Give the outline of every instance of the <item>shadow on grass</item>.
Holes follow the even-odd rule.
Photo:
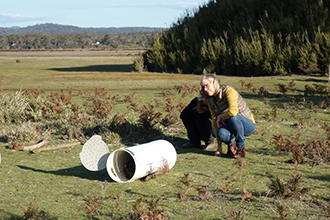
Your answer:
[[[285,103],[289,104],[293,106],[297,105],[298,104],[304,106],[305,108],[309,108],[307,104],[303,104],[299,101],[297,101],[293,104],[290,104],[291,97],[294,97],[296,101],[298,97],[304,97],[308,104],[309,103],[314,103],[314,105],[318,105],[321,101],[325,101],[326,100],[326,96],[304,96],[301,94],[285,94],[287,95],[271,93],[266,97],[260,96],[257,94],[249,94],[245,93],[242,95],[244,99],[249,100],[264,102],[265,99],[269,100],[269,103],[266,105],[270,108],[276,106],[280,108],[284,108],[281,106]],[[252,104],[250,107],[253,106]]]
[[[297,79],[297,81],[313,82],[318,83],[327,83],[329,82],[327,77],[323,76],[314,76],[313,78],[301,79]]]
[[[320,176],[307,176],[307,178],[318,180],[330,182],[330,175],[324,175]]]
[[[188,139],[174,136],[169,136],[165,135],[162,131],[154,128],[149,129],[146,131],[143,126],[139,126],[127,122],[120,125],[116,125],[100,124],[96,126],[83,128],[82,130],[85,136],[99,135],[102,136],[107,133],[112,132],[118,134],[120,138],[122,143],[128,147],[148,143],[152,141],[159,140],[161,139],[166,140],[171,143],[176,150],[177,154],[194,153],[209,155],[214,156],[214,151],[206,151],[199,148],[183,148],[182,146],[189,141]],[[213,149],[216,150],[216,147]]]
[[[119,64],[117,65],[94,65],[79,67],[58,68],[51,68],[46,70],[49,70],[64,72],[131,72],[132,70],[132,65],[130,64]]]
[[[129,189],[125,190],[125,192],[131,195],[135,195],[146,198],[149,197],[153,197],[149,195],[148,195],[133,191],[132,189]]]
[[[214,151],[216,150],[212,151],[214,150],[210,151],[207,151],[202,149],[194,148],[186,148],[178,147],[180,148],[176,148],[178,154],[182,154],[191,153],[201,154],[209,156],[214,156]]]
[[[38,172],[42,173],[51,174],[62,176],[74,176],[85,179],[102,181],[106,180],[109,182],[113,182],[106,170],[106,169],[101,171],[95,172],[89,171],[84,167],[82,165],[64,169],[48,171],[49,170],[45,170],[19,165],[18,166],[18,167],[25,170],[29,170],[34,172]]]
[[[11,217],[1,217],[0,215],[0,220],[24,220],[27,219],[22,217],[23,215],[22,213],[22,216],[15,215],[5,211],[6,210],[0,209],[0,213],[6,214],[7,215]],[[23,209],[22,212],[23,214]]]
[[[190,153],[201,154],[206,156],[215,157],[219,159],[220,160],[230,160],[234,161],[234,158],[230,157],[227,156],[227,149],[224,149],[223,147],[223,151],[221,157],[217,157],[215,156],[215,152],[217,149],[217,147],[212,148],[214,149],[208,150],[204,150],[200,148],[183,148],[182,145],[175,144],[175,149],[176,147],[177,154],[185,154]],[[185,141],[188,142],[188,140]]]
[[[185,148],[181,147],[186,143],[189,142],[189,139],[181,138],[177,137],[173,137],[172,140],[167,140],[170,142],[171,142],[174,147],[175,147],[177,154],[181,154],[192,153],[201,154],[209,156],[214,156],[214,152],[215,152],[217,148],[216,145],[213,149],[209,150],[204,150],[201,148]],[[227,157],[222,157],[225,158]],[[230,159],[229,157],[228,159]]]

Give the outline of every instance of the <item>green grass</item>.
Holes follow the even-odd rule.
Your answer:
[[[274,143],[274,135],[281,135],[294,139],[301,132],[300,143],[306,143],[312,139],[326,139],[330,143],[322,124],[330,125],[329,102],[325,96],[306,97],[307,101],[316,104],[325,99],[327,106],[320,109],[310,109],[308,105],[297,102],[290,104],[290,96],[303,95],[304,85],[325,84],[326,78],[307,76],[275,77],[260,77],[249,78],[220,76],[222,83],[234,86],[244,97],[250,106],[254,106],[260,112],[256,116],[257,126],[256,133],[247,138],[247,155],[240,170],[232,159],[213,157],[214,152],[180,148],[187,140],[185,128],[179,119],[169,127],[164,127],[159,124],[155,125],[152,136],[144,137],[143,130],[137,123],[139,113],[127,108],[130,103],[124,101],[125,95],[136,93],[135,99],[140,101],[140,105],[160,103],[157,109],[165,115],[164,104],[166,97],[174,97],[174,104],[180,101],[189,102],[198,92],[183,96],[176,91],[175,86],[185,84],[189,87],[198,87],[201,76],[157,73],[131,73],[129,66],[132,62],[132,57],[115,58],[111,57],[92,59],[88,57],[58,59],[58,57],[43,59],[39,57],[22,59],[20,63],[15,63],[15,58],[0,60],[1,77],[3,94],[11,95],[18,90],[39,88],[47,94],[73,89],[73,102],[80,106],[93,94],[95,88],[104,88],[114,97],[117,93],[119,97],[113,100],[116,104],[109,117],[98,122],[106,128],[102,136],[112,152],[120,147],[162,138],[171,141],[177,150],[177,161],[170,173],[147,181],[138,180],[128,183],[117,183],[112,181],[106,171],[90,172],[81,165],[79,157],[81,146],[33,154],[23,151],[10,151],[8,147],[12,141],[18,141],[19,137],[28,144],[33,144],[36,140],[25,137],[31,130],[20,128],[29,122],[19,124],[5,123],[0,125],[0,151],[1,155],[0,174],[0,219],[23,219],[23,209],[19,204],[32,207],[35,201],[39,211],[45,211],[51,219],[90,219],[84,209],[79,211],[87,198],[117,195],[121,197],[117,208],[115,199],[100,199],[103,205],[97,208],[93,215],[93,219],[122,219],[137,211],[132,207],[140,197],[146,199],[141,204],[141,210],[148,211],[148,202],[162,198],[156,208],[164,210],[168,219],[238,219],[238,215],[246,219],[280,219],[277,202],[287,207],[285,211],[286,219],[328,219],[326,204],[330,203],[330,176],[329,163],[315,164],[313,160],[306,157],[306,163],[297,165],[302,178],[299,188],[311,188],[308,193],[284,199],[275,198],[269,194],[270,180],[267,176],[267,172],[288,182],[297,171],[293,163],[286,163],[292,158],[292,154],[283,151],[280,155]],[[45,125],[44,137],[50,138],[50,146],[60,143],[68,143],[76,140],[63,140],[60,130],[62,124],[69,123],[63,120],[30,122],[30,127]],[[177,195],[188,188],[180,181],[188,172],[193,185],[206,189],[206,196],[200,196],[194,187],[180,203]],[[259,87],[264,86],[269,92],[269,104],[264,105],[265,99],[240,84],[242,79]],[[111,118],[118,112],[128,115],[129,125],[108,128],[104,125],[111,123]],[[274,84],[287,84],[296,79],[295,91],[283,96],[275,89]],[[253,198],[242,201],[243,188],[252,193]],[[271,113],[274,106],[280,108],[277,117],[271,115],[267,118],[264,111]],[[89,124],[79,123],[75,126],[87,132]],[[293,110],[296,105],[304,105],[304,110]],[[170,90],[172,95],[164,96],[163,92]],[[282,103],[288,104],[291,108],[283,109]],[[86,91],[83,95],[78,95],[79,90]],[[297,114],[296,118],[291,117],[293,111]],[[223,192],[224,187],[230,189],[227,193]]]
[[[16,63],[14,59],[10,60],[6,59],[0,60],[1,72],[0,80],[2,80],[1,88],[5,91],[24,89],[34,89],[39,88],[48,91],[56,91],[69,89],[76,90],[88,90],[96,88],[105,88],[111,91],[115,92],[147,90],[151,89],[155,90],[159,88],[171,88],[174,83],[179,84],[189,79],[190,83],[195,82],[200,76],[195,76],[191,77],[187,76],[176,76],[172,74],[165,74],[161,75],[153,73],[144,73],[138,74],[131,71],[134,57],[110,57],[95,59],[86,58],[76,59],[69,57],[66,59],[43,59],[39,57],[32,59],[20,59],[21,63]]]

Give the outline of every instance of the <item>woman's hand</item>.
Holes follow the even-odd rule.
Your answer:
[[[219,115],[217,117],[217,128],[219,128],[224,125],[225,115],[223,114]]]

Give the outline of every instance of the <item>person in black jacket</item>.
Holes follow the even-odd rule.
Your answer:
[[[186,107],[181,113],[180,117],[187,131],[187,135],[189,140],[189,142],[183,145],[183,148],[199,148],[209,150],[215,147],[214,141],[215,137],[213,133],[213,129],[211,115],[208,109],[207,102],[200,99],[199,97],[195,97]],[[206,145],[201,145],[202,140]]]

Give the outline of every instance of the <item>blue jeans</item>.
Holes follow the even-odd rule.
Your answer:
[[[234,142],[233,138],[236,138],[236,145],[239,149],[245,147],[245,140],[244,136],[248,136],[252,134],[254,131],[256,126],[255,125],[251,120],[246,117],[237,114],[236,116],[228,118],[223,126],[218,129],[217,130],[217,136],[219,141],[223,142],[229,146],[233,146]]]

